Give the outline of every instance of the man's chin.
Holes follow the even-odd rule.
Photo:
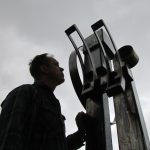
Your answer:
[[[66,81],[65,80],[63,77],[62,82],[62,83]]]
[[[60,81],[58,84],[59,85],[65,82],[65,79],[64,78],[61,80]]]

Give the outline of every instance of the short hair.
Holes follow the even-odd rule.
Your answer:
[[[29,69],[30,73],[34,79],[39,79],[40,74],[41,76],[41,71],[40,66],[43,65],[47,65],[48,63],[48,58],[52,58],[52,56],[48,56],[48,53],[43,53],[45,54],[38,55],[33,58],[30,62],[29,65]]]

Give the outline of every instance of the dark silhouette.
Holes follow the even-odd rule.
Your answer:
[[[76,118],[76,122],[78,127],[78,131],[66,137],[65,132],[65,127],[64,123],[65,117],[61,113],[61,109],[59,101],[53,93],[56,87],[64,82],[64,76],[63,71],[64,69],[60,67],[58,61],[53,57],[46,54],[42,54],[36,56],[30,63],[30,72],[33,77],[35,81],[32,85],[28,84],[22,85],[16,88],[9,93],[5,100],[1,103],[2,110],[0,118],[0,150],[74,150],[79,148],[84,145],[85,137],[85,132],[84,125],[83,121],[86,115],[82,112],[78,113]]]

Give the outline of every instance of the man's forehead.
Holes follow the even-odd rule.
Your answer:
[[[59,63],[56,59],[52,57],[48,57],[48,60],[52,63]]]

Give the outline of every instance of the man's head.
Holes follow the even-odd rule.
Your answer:
[[[64,76],[63,71],[64,69],[60,67],[59,68],[59,64],[57,60],[51,56],[50,56],[46,53],[44,54],[38,55],[34,57],[32,61],[29,63],[30,67],[30,72],[32,76],[35,80],[40,80],[44,78],[45,79],[51,81],[56,84],[56,86],[64,82]]]

